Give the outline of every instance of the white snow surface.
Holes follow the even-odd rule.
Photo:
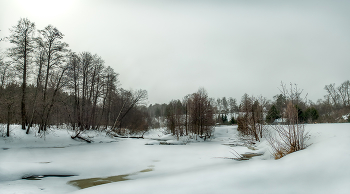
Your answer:
[[[240,193],[274,193],[278,194],[291,193],[340,193],[350,193],[350,123],[342,124],[313,124],[304,126],[311,136],[308,141],[309,147],[303,150],[288,155],[278,160],[274,160],[270,153],[267,141],[263,140],[254,145],[254,150],[250,149],[238,135],[236,126],[221,126],[215,128],[214,137],[208,141],[197,141],[188,137],[178,140],[172,136],[163,134],[160,130],[153,129],[142,139],[111,138],[103,133],[93,132],[86,133],[83,137],[90,137],[94,142],[90,144],[83,141],[72,140],[69,136],[73,133],[62,128],[49,130],[45,137],[40,138],[33,133],[28,135],[18,126],[11,126],[11,137],[0,137],[0,193],[30,194],[51,193],[93,194],[100,193],[153,193],[157,194],[174,193]],[[71,180],[131,174],[126,181],[104,184],[83,189],[67,184]],[[243,154],[249,152],[265,154],[241,161],[226,159],[234,157],[233,151]],[[22,177],[32,175],[77,175],[69,177],[46,177],[39,180],[27,180]],[[151,168],[150,172],[135,173]],[[169,142],[163,146],[156,142]],[[223,144],[234,144],[239,146],[232,147]]]

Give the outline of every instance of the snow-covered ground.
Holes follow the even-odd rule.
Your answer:
[[[264,140],[252,146],[239,137],[235,126],[223,126],[215,128],[214,138],[209,141],[199,141],[183,138],[179,141],[168,135],[164,135],[158,130],[152,130],[142,139],[111,138],[101,133],[95,132],[88,134],[94,142],[90,144],[84,142],[71,139],[69,131],[62,129],[52,129],[42,138],[37,137],[33,134],[27,135],[17,126],[12,126],[11,137],[7,138],[0,137],[0,193],[31,193],[35,194],[50,193],[94,194],[99,193],[195,193],[290,193],[350,193],[350,124],[315,124],[306,126],[306,130],[310,133],[311,137],[308,141],[310,145],[307,149],[290,154],[278,160],[274,160],[270,153],[268,144]],[[95,182],[111,179],[124,181],[116,182],[80,189],[68,181],[95,178]],[[249,152],[265,154],[241,161],[226,159],[236,157],[230,152],[242,154]],[[60,177],[50,176],[33,180],[21,179],[33,175],[76,175],[67,177]],[[124,178],[116,177],[121,174]]]

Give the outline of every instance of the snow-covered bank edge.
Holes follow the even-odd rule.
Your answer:
[[[16,134],[21,134],[5,141],[0,140],[0,148],[7,146],[6,150],[0,149],[0,184],[1,192],[8,193],[148,193],[290,193],[344,193],[350,189],[347,183],[350,179],[350,171],[348,167],[350,160],[350,124],[315,124],[317,125],[305,125],[311,136],[307,143],[311,145],[306,149],[288,155],[278,160],[272,158],[266,141],[262,140],[249,149],[238,137],[236,128],[231,126],[216,127],[214,137],[209,141],[198,142],[194,141],[184,145],[145,145],[151,141],[158,141],[157,138],[166,141],[174,141],[173,137],[160,134],[155,130],[146,135],[144,139],[126,139],[112,138],[99,133],[92,144],[73,140],[65,130],[58,130],[47,135],[45,140],[34,136],[26,136],[24,131],[19,130]],[[110,183],[80,190],[66,183],[70,181],[91,178],[115,176],[135,173],[149,168],[152,165],[152,171],[130,175],[127,181]],[[230,152],[231,147],[240,154],[251,152],[265,154],[243,161],[225,159],[233,156]],[[72,177],[46,177],[41,180],[21,180],[24,175],[46,175],[54,173],[76,175]],[[23,131],[25,138],[20,139]]]

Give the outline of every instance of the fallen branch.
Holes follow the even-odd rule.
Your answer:
[[[121,136],[118,134],[112,131],[108,131],[107,134],[108,135],[112,137],[123,138],[127,138],[140,139],[144,139],[143,135],[141,136]]]
[[[79,136],[79,134],[75,135],[77,136],[71,136],[72,139],[78,138],[87,142],[88,143],[92,143],[93,141],[83,137]]]
[[[216,157],[214,158],[228,159],[239,161],[245,160],[249,160],[250,159],[244,158],[238,158],[224,157]]]

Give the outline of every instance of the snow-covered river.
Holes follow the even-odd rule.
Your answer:
[[[312,136],[309,142],[310,146],[306,149],[289,155],[279,160],[274,160],[270,153],[268,143],[263,140],[252,147],[247,145],[239,136],[235,126],[216,127],[213,140],[207,141],[191,141],[187,143],[187,139],[179,142],[169,135],[164,135],[158,130],[153,130],[142,139],[125,139],[111,138],[105,135],[97,133],[88,134],[95,141],[91,144],[70,139],[68,131],[64,129],[52,130],[43,138],[36,137],[32,134],[28,135],[17,126],[13,126],[10,138],[0,138],[0,193],[110,193],[241,193],[348,193],[350,189],[350,167],[350,124],[317,124],[305,126]],[[254,157],[249,160],[236,161],[228,158],[233,158],[232,149],[239,154],[252,153],[263,153],[263,155]],[[160,140],[165,141],[175,145],[159,145]],[[35,175],[31,179],[21,179]]]

